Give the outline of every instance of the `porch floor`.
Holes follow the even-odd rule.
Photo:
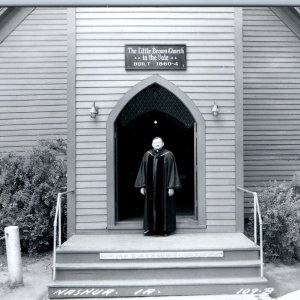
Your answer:
[[[178,251],[191,250],[208,250],[221,249],[225,250],[234,249],[243,249],[256,248],[255,244],[242,233],[176,233],[167,237],[161,236],[144,236],[140,233],[107,233],[109,234],[87,235],[79,234],[73,236],[63,243],[59,251],[60,252],[68,251],[77,252],[104,251],[124,252],[133,251],[170,251],[174,250]]]

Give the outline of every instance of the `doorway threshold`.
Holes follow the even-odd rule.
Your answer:
[[[192,216],[186,216],[180,215],[182,216],[177,216],[176,220],[176,225],[177,229],[205,229],[207,225],[199,224],[199,222]],[[118,229],[131,230],[129,229],[137,230],[135,229],[142,230],[143,228],[143,220],[140,218],[135,218],[133,219],[129,219],[121,221],[116,222],[115,225],[109,226],[108,225],[107,229],[115,229],[120,230]]]

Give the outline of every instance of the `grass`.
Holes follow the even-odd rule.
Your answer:
[[[47,284],[51,282],[52,253],[47,253],[43,254],[34,256],[22,255],[23,274],[24,286],[13,289],[8,286],[8,273],[7,266],[6,255],[0,255],[0,299],[5,296],[5,300],[14,300],[18,299],[27,300],[36,300],[43,299],[47,292]]]
[[[288,293],[295,291],[300,290],[300,262],[292,265],[286,265],[281,263],[277,264],[271,263],[267,264],[265,268],[265,275],[269,282],[268,286],[274,288],[274,291],[271,296],[274,298],[280,297]]]

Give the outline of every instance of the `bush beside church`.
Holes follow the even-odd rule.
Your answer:
[[[258,196],[263,222],[263,236],[264,254],[266,261],[277,262],[283,262],[289,264],[299,260],[300,234],[300,221],[299,217],[300,207],[300,196],[295,187],[295,182],[280,182],[274,181],[269,183],[269,185],[259,191]],[[251,217],[247,226],[246,227],[246,233],[251,239],[253,236],[253,217]]]
[[[4,227],[12,225],[17,225],[20,229],[21,244],[22,252],[30,254],[38,253],[48,251],[52,248],[53,242],[53,223],[55,212],[57,193],[65,190],[67,182],[66,177],[66,143],[62,140],[47,141],[42,139],[35,147],[23,154],[18,154],[13,152],[0,156],[0,235],[4,235]],[[66,204],[64,200],[63,219],[66,228]],[[5,243],[0,243],[0,252],[4,252]],[[66,230],[64,230],[64,236],[66,236]]]

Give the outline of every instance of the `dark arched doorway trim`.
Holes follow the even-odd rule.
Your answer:
[[[185,105],[193,117],[196,123],[196,150],[195,148],[197,167],[196,165],[197,175],[196,181],[197,185],[197,189],[196,193],[198,209],[198,226],[201,228],[206,227],[205,178],[205,122],[202,115],[199,110],[189,98],[186,94],[182,92],[179,88],[172,83],[158,75],[153,75],[136,85],[122,97],[109,116],[107,123],[107,186],[108,190],[107,209],[107,214],[108,218],[107,223],[107,228],[114,228],[116,224],[115,207],[115,127],[115,123],[119,115],[123,109],[132,98],[144,89],[153,84],[158,84],[171,92]]]

